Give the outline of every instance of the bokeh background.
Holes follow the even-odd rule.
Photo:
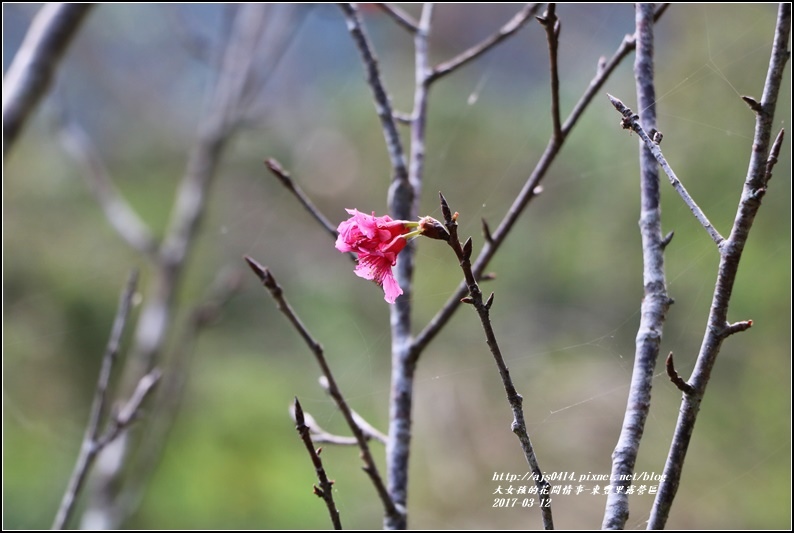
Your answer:
[[[286,409],[294,396],[329,430],[346,434],[344,422],[317,384],[319,370],[307,349],[241,260],[245,253],[270,266],[294,307],[322,345],[352,406],[379,428],[387,428],[390,343],[387,306],[379,289],[353,275],[351,263],[261,163],[276,157],[335,224],[346,217],[344,207],[385,213],[390,170],[383,139],[358,56],[339,11],[334,5],[271,5],[261,54],[262,82],[245,127],[226,150],[180,291],[169,351],[220,270],[239,269],[244,283],[213,327],[202,330],[191,351],[189,375],[178,415],[141,503],[125,525],[136,528],[330,528],[325,506],[310,492],[315,475]],[[142,267],[141,294],[152,277],[146,262],[122,241],[107,222],[52,126],[64,110],[88,131],[120,191],[158,236],[163,233],[214,72],[192,44],[213,48],[222,39],[233,5],[102,5],[92,12],[62,63],[54,88],[3,163],[3,527],[49,528],[77,454],[119,292],[131,267]],[[497,293],[491,319],[524,403],[531,436],[545,471],[607,474],[625,406],[642,294],[636,138],[623,130],[605,96],[598,96],[577,126],[544,181],[544,193],[531,204],[489,269],[497,275],[483,289]],[[730,311],[732,321],[754,319],[753,329],[726,340],[704,400],[669,528],[791,528],[791,150],[787,141],[743,256]],[[699,204],[724,235],[733,220],[751,148],[754,117],[739,95],[760,97],[773,36],[776,4],[672,6],[656,27],[657,108],[665,155]],[[409,499],[410,525],[415,528],[540,528],[538,509],[493,509],[494,472],[526,472],[503,389],[474,313],[462,308],[421,358],[417,376]],[[436,192],[442,189],[478,252],[483,217],[495,228],[544,149],[551,130],[545,33],[533,20],[512,39],[432,87],[422,213],[439,217]],[[663,228],[676,234],[665,255],[669,293],[677,301],[668,314],[661,352],[675,351],[678,370],[688,377],[702,337],[716,275],[718,252],[666,181],[663,185]],[[561,5],[560,75],[564,116],[587,85],[601,56],[609,57],[634,26],[632,5]],[[445,61],[493,32],[517,11],[518,5],[440,5],[436,10],[431,40],[431,62]],[[380,528],[381,507],[354,449],[326,446],[323,454],[346,528]],[[366,5],[361,8],[395,106],[407,112],[413,104],[413,48],[410,36],[379,10]],[[419,240],[413,305],[415,332],[422,328],[452,293],[462,275],[448,247]],[[637,472],[661,473],[678,412],[680,393],[669,383],[660,360]],[[555,522],[559,528],[599,528],[606,498],[584,494],[554,498]],[[6,70],[38,6],[3,4],[3,63]],[[633,57],[628,57],[603,89],[634,105]],[[644,528],[652,498],[633,497],[628,528]],[[790,132],[790,64],[775,123]]]

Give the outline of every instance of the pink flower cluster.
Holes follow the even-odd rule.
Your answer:
[[[392,272],[392,268],[396,263],[398,253],[406,247],[410,232],[417,227],[419,223],[397,220],[393,220],[388,216],[377,217],[373,214],[367,215],[355,209],[345,209],[352,217],[338,225],[338,236],[335,247],[342,252],[355,252],[358,256],[358,263],[354,272],[362,278],[374,281],[383,288],[386,302],[392,303],[403,293]]]

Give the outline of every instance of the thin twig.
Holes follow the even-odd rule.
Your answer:
[[[156,367],[139,379],[130,397],[111,419],[105,432],[97,438],[92,448],[89,452],[86,460],[89,467],[94,463],[100,454],[108,453],[115,459],[114,463],[124,463],[123,459],[127,448],[125,441],[128,429],[132,423],[139,419],[143,402],[147,399],[161,379],[163,373]],[[81,525],[85,525],[91,513],[87,510],[82,516]],[[101,459],[95,470],[95,474],[102,463]],[[60,529],[65,527],[65,523]],[[54,525],[53,529],[58,529]]]
[[[388,445],[388,437],[378,430],[359,414],[355,410],[351,410],[355,422],[359,426],[366,437],[377,441],[384,445]]]
[[[623,41],[611,59],[599,68],[596,74],[562,126],[563,139],[561,143],[551,137],[544,152],[516,198],[497,228],[492,234],[492,240],[485,243],[472,267],[475,278],[479,280],[493,257],[530,201],[540,193],[540,184],[557,155],[566,138],[595,96],[618,65],[635,47],[635,36],[627,36]],[[467,287],[464,281],[420,333],[415,338],[410,346],[411,358],[415,363],[423,351],[441,330],[458,308],[467,291]],[[654,21],[657,21],[666,6],[656,10]]]
[[[622,128],[633,130],[645,144],[666,173],[673,187],[677,191],[696,218],[704,228],[715,243],[720,247],[724,240],[722,236],[711,223],[708,218],[694,200],[676,175],[663,155],[659,146],[646,132],[639,121],[639,116],[633,113],[633,111],[620,100],[608,94],[609,99],[613,105],[624,117],[621,122]]]
[[[242,286],[242,271],[235,267],[227,266],[219,270],[209,286],[201,302],[192,309],[188,331],[182,336],[182,340],[179,342],[180,346],[192,346],[202,330],[211,326],[218,322],[226,306],[239,292]]]
[[[257,4],[247,4],[239,7],[230,39],[224,50],[221,68],[217,82],[210,92],[208,108],[200,126],[198,137],[191,151],[174,203],[165,237],[158,251],[157,264],[158,269],[149,304],[143,308],[136,335],[135,362],[146,369],[150,369],[158,355],[171,322],[170,311],[178,281],[205,211],[208,198],[223,153],[238,125],[241,114],[240,104],[247,81],[253,74],[251,57],[255,55],[264,22],[263,7]]]
[[[197,341],[202,331],[214,325],[220,320],[226,305],[239,291],[242,285],[242,271],[236,268],[226,267],[218,272],[202,297],[202,301],[190,311],[190,317],[167,362],[163,372],[164,378],[158,386],[158,392],[151,404],[152,416],[135,452],[135,467],[125,480],[126,488],[121,497],[127,506],[132,509],[137,508],[144,494],[144,490],[157,467],[180,409],[186,384],[188,380],[190,365]]]
[[[685,394],[693,394],[693,387],[687,383],[678,373],[675,369],[673,356],[673,352],[669,352],[665,365],[667,374],[671,381],[679,390]]]
[[[363,469],[369,476],[381,500],[388,515],[395,515],[399,513],[386,488],[381,478],[370,450],[366,437],[355,421],[350,408],[336,383],[330,368],[325,358],[322,346],[315,340],[291,307],[284,296],[282,290],[269,270],[247,255],[245,259],[249,266],[268,290],[275,301],[279,310],[284,314],[309,347],[328,382],[329,392],[336,403],[358,443],[364,465]]]
[[[629,515],[629,490],[650,406],[654,373],[667,311],[672,302],[667,293],[665,277],[658,164],[647,147],[640,145],[640,156],[641,211],[639,223],[642,245],[644,294],[641,306],[641,317],[635,343],[635,354],[630,387],[621,431],[612,456],[611,480],[613,488],[607,496],[602,529],[624,529]],[[656,105],[653,58],[654,47],[653,24],[654,4],[639,3],[634,6],[637,43],[634,67],[638,105],[642,111],[641,119],[643,127],[651,131],[656,129]]]
[[[157,248],[157,243],[149,228],[143,221],[114,185],[107,168],[99,152],[85,130],[73,120],[64,116],[60,122],[59,136],[66,150],[83,169],[82,173],[91,191],[109,223],[124,240],[134,249],[153,258]]]
[[[561,143],[562,139],[562,131],[560,113],[559,77],[558,68],[558,50],[560,31],[561,27],[560,22],[556,15],[556,4],[550,2],[543,16],[538,16],[537,19],[545,29],[547,36],[549,55],[551,90],[551,96],[552,100],[551,107],[552,114],[553,134],[556,142]]]
[[[321,442],[339,445],[350,445],[357,446],[358,442],[355,437],[350,437],[333,434],[322,428],[310,414],[304,411],[305,422],[311,431],[311,436],[315,442]],[[388,439],[387,436],[379,431],[370,424],[360,415],[355,410],[351,409],[351,413],[356,423],[367,439],[374,439],[385,445]],[[321,387],[330,395],[330,391],[327,378],[321,376],[319,380]],[[290,405],[290,416],[295,420],[294,406]]]
[[[562,127],[564,135],[568,134],[592,100],[597,95],[604,84],[611,74],[628,54],[629,55],[636,47],[636,35],[631,35],[625,37],[618,49],[609,60],[604,63],[599,65],[596,76],[592,79],[588,87],[583,95],[574,107],[569,116]],[[668,8],[670,4],[662,4],[656,10],[654,16],[654,23],[656,23]]]
[[[375,5],[380,8],[393,19],[402,27],[412,33],[416,32],[418,25],[411,15],[397,6],[392,4],[384,3],[376,3]]]
[[[225,149],[240,123],[245,107],[242,102],[250,79],[254,74],[254,64],[265,21],[263,5],[259,4],[245,4],[236,9],[229,36],[221,51],[221,60],[216,80],[207,93],[206,106],[176,196],[165,235],[158,251],[154,267],[154,279],[139,318],[130,355],[121,378],[121,393],[132,389],[137,382],[137,377],[151,370],[158,363],[172,323],[177,289],[205,212],[210,190],[216,176]],[[120,480],[127,460],[127,450],[136,449],[141,441],[137,437],[131,445],[124,445],[125,453],[123,460],[104,463],[110,466],[105,470],[97,470],[95,489],[81,526],[87,529],[117,529],[139,499],[134,496],[141,493],[141,487],[133,484],[135,477],[129,477],[123,485]],[[129,436],[123,432],[118,441],[126,440]],[[136,467],[126,469],[136,473]]]
[[[314,417],[309,412],[303,412],[304,423],[309,429],[312,440],[317,443],[325,443],[344,446],[357,446],[358,442],[355,437],[349,436],[344,436],[333,434],[327,431],[319,425]],[[290,404],[289,408],[289,412],[292,419],[297,422],[295,408],[294,404]]]
[[[722,334],[725,338],[731,335],[741,332],[745,331],[750,328],[751,328],[753,324],[753,320],[746,320],[727,325]]]
[[[388,437],[373,426],[357,412],[351,409],[351,412],[356,423],[362,431],[367,437],[378,441],[383,444],[387,444]],[[321,387],[326,393],[330,393],[329,382],[325,376],[321,376],[318,381]]]
[[[281,184],[290,191],[304,208],[326,231],[333,239],[337,239],[338,231],[333,225],[314,204],[308,196],[283,168],[279,162],[273,158],[268,158],[264,163],[275,177],[276,176]],[[345,253],[354,263],[358,261],[356,255],[352,252]]]
[[[142,404],[149,395],[160,380],[162,376],[161,372],[158,368],[154,368],[140,379],[128,401],[120,408],[115,416],[111,419],[109,428],[106,432],[97,442],[97,448],[101,449],[108,445],[118,437],[124,429],[125,429],[139,417]]]
[[[249,76],[243,89],[243,94],[240,101],[242,108],[252,110],[252,114],[256,114],[252,108],[277,70],[281,62],[301,33],[300,29],[311,13],[313,8],[317,4],[287,3],[271,3],[264,14],[265,24],[262,29],[262,35],[268,37],[259,47],[256,59],[261,67],[256,70],[255,75]],[[239,117],[240,126],[244,127],[261,121],[261,110],[258,118]]]
[[[365,32],[356,5],[349,3],[340,3],[339,6],[345,15],[348,29],[361,56],[366,72],[367,81],[372,91],[377,113],[380,119],[393,171],[393,189],[399,189],[390,191],[390,195],[398,194],[409,196],[412,202],[413,196],[408,183],[408,172],[404,152],[397,128],[390,99],[381,78],[377,61],[373,49]],[[395,212],[396,218],[402,218]]]
[[[439,193],[446,228],[449,234],[448,242],[458,259],[466,281],[469,295],[465,302],[473,305],[479,317],[486,336],[486,342],[493,356],[501,377],[514,418],[511,428],[520,441],[526,459],[532,471],[541,501],[541,510],[544,529],[549,530],[554,529],[550,501],[550,486],[539,466],[535,452],[527,432],[522,405],[524,400],[515,388],[507,366],[502,355],[491,324],[489,313],[494,297],[493,292],[485,303],[472,269],[471,262],[472,243],[470,238],[461,246],[457,231],[457,212],[453,215],[443,195]]]
[[[44,5],[34,19],[3,80],[3,153],[7,154],[30,115],[48,88],[56,68],[93,4],[52,3]]]
[[[770,143],[776,105],[783,78],[783,72],[790,56],[788,48],[791,26],[791,3],[781,3],[779,7],[772,50],[756,123],[750,161],[741,197],[730,235],[720,248],[720,260],[717,279],[706,329],[699,353],[689,383],[693,389],[692,393],[684,396],[670,449],[648,524],[649,529],[664,529],[680,482],[683,466],[701,403],[723,340],[735,330],[727,321],[729,305],[742,253],[769,179],[782,142],[782,132],[778,136],[770,151]]]
[[[411,134],[409,181],[413,189],[414,204],[410,215],[417,216],[423,182],[426,145],[425,144],[430,76],[430,71],[428,53],[428,43],[433,13],[433,3],[425,3],[422,12],[418,27],[414,35],[415,57],[415,73],[414,106],[412,113]]]
[[[538,10],[542,4],[529,3],[494,34],[455,57],[433,68],[429,76],[429,82],[431,83],[444,76],[452,72],[485,53],[520,29]]]
[[[325,501],[332,522],[335,530],[342,530],[341,520],[333,498],[333,481],[329,480],[320,457],[321,448],[315,449],[310,434],[309,427],[305,424],[304,413],[297,397],[294,402],[294,411],[296,423],[296,428],[301,438],[305,445],[315,469],[318,479],[320,483],[320,487],[314,486],[314,494],[321,498]]]
[[[277,177],[282,185],[286,188],[297,198],[300,203],[325,230],[333,239],[337,238],[338,233],[335,226],[326,218],[297,184],[293,181],[288,172],[284,170],[280,163],[275,158],[268,158],[264,163],[273,175]]]
[[[765,187],[771,179],[774,167],[778,161],[778,159],[784,136],[784,130],[781,129],[778,133],[774,142],[768,159],[766,164],[766,168],[763,182]],[[763,192],[759,190],[757,194],[763,194]]]
[[[397,473],[407,471],[407,454],[393,454],[391,450],[407,450],[410,442],[410,410],[413,373],[420,353],[456,310],[467,287],[463,284],[416,340],[412,341],[410,335],[410,285],[412,270],[412,250],[410,246],[400,256],[397,266],[397,279],[406,292],[391,309],[392,337],[392,394],[390,416],[390,441],[393,445],[387,447],[387,460],[403,455],[406,460],[401,463],[392,462]],[[478,279],[526,205],[540,190],[539,183],[559,150],[565,137],[596,93],[623,57],[633,50],[633,39],[626,39],[611,62],[602,68],[570,115],[568,121],[561,126],[562,136],[551,140],[543,156],[494,236],[493,242],[487,243],[473,269]],[[390,211],[395,218],[412,219],[414,214],[408,207],[414,204],[414,195],[409,184],[401,179],[403,158],[394,158],[393,146],[401,147],[396,131],[384,116],[384,109],[391,109],[381,82],[374,56],[363,32],[355,10],[352,6],[343,5],[349,28],[364,61],[367,77],[375,97],[376,107],[382,123],[394,169],[394,176],[389,196]],[[441,72],[448,73],[489,49],[492,44],[487,45],[444,65]],[[394,502],[401,505],[399,487],[408,483],[392,485],[390,481]],[[528,18],[536,11],[528,8],[513,20],[524,16]],[[387,518],[386,527],[406,527],[405,522],[390,523]],[[393,126],[394,114],[391,110],[389,117]],[[418,115],[412,114],[413,122]]]
[[[54,529],[64,529],[72,513],[77,497],[83,486],[92,463],[99,450],[97,443],[99,439],[100,426],[106,410],[109,383],[114,363],[117,357],[121,340],[137,286],[138,271],[131,272],[119,302],[107,346],[104,353],[99,376],[95,390],[88,422],[77,461],[52,527]]]

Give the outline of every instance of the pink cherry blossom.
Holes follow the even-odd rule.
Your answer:
[[[358,256],[358,264],[355,269],[356,275],[375,282],[384,289],[386,302],[392,303],[403,293],[392,272],[392,268],[396,263],[398,254],[407,244],[407,236],[418,224],[414,222],[394,220],[387,216],[378,217],[362,213],[355,209],[345,209],[352,217],[338,225],[338,236],[335,247],[342,252],[355,252]]]

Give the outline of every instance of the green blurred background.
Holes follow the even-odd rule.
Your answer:
[[[181,409],[140,507],[126,525],[137,528],[330,528],[325,506],[310,492],[315,475],[286,409],[295,395],[326,429],[346,434],[343,420],[317,384],[319,370],[307,349],[241,261],[245,253],[269,266],[310,330],[323,344],[343,391],[354,408],[380,428],[387,429],[390,342],[387,307],[378,288],[354,276],[351,263],[261,164],[266,157],[277,157],[335,225],[345,217],[344,207],[385,214],[390,165],[361,65],[337,7],[329,5],[272,5],[261,59],[267,70],[249,122],[226,151],[180,292],[172,338],[184,330],[184,320],[222,268],[241,269],[244,284],[217,324],[199,334]],[[64,106],[91,134],[123,195],[158,235],[163,233],[213,71],[186,48],[186,35],[217,43],[231,6],[102,5],[92,12],[62,64],[55,89],[3,163],[3,527],[49,528],[77,454],[118,294],[131,267],[142,267],[141,289],[145,295],[152,272],[111,229],[53,130],[53,118]],[[523,396],[531,436],[545,471],[606,474],[620,427],[630,376],[642,291],[636,137],[620,129],[619,117],[602,94],[590,106],[545,179],[543,194],[532,203],[489,268],[497,277],[483,288],[497,293],[491,317],[517,387]],[[753,328],[726,341],[704,400],[669,528],[791,528],[791,231],[790,144],[786,142],[743,257],[730,309],[731,321],[754,319]],[[774,4],[671,6],[656,28],[656,66],[659,123],[666,157],[718,230],[727,235],[736,208],[752,144],[754,117],[739,95],[761,96],[776,16]],[[474,313],[462,308],[421,358],[417,376],[409,500],[411,528],[540,528],[538,509],[493,509],[494,472],[526,472],[503,389]],[[442,190],[479,251],[481,217],[495,227],[538,159],[550,134],[547,52],[544,31],[534,20],[511,40],[432,87],[422,214],[440,216],[435,192]],[[669,294],[677,300],[668,313],[661,352],[674,351],[679,372],[688,377],[702,338],[718,265],[716,248],[666,181],[662,185],[664,231],[676,230],[665,256]],[[628,5],[561,5],[560,73],[563,114],[567,114],[594,74],[600,56],[610,56],[634,25],[633,6]],[[444,61],[493,32],[517,11],[518,5],[440,5],[436,9],[431,44],[432,63]],[[346,528],[380,528],[381,508],[354,449],[326,446],[323,456]],[[361,7],[396,108],[410,111],[413,87],[413,46],[408,34],[376,8]],[[413,305],[415,332],[425,326],[462,278],[452,252],[438,242],[419,240]],[[681,397],[659,365],[637,472],[662,472]],[[606,499],[585,494],[554,498],[555,523],[560,528],[599,528]],[[4,71],[39,6],[3,4]],[[625,61],[603,89],[634,106],[633,56]],[[790,130],[791,70],[788,65],[775,125]],[[634,496],[627,528],[644,528],[653,499]]]

